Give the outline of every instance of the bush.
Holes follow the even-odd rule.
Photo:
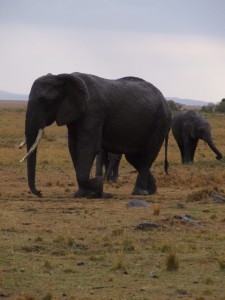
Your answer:
[[[225,99],[224,97],[221,101],[216,107],[215,111],[224,113],[225,111]]]
[[[175,102],[172,100],[168,100],[168,103],[172,112],[178,111],[179,109],[179,105]]]

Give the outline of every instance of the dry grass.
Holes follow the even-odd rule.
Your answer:
[[[212,299],[224,299],[225,239],[225,229],[224,204],[218,203],[212,200],[212,192],[225,195],[225,161],[216,161],[215,156],[207,146],[200,142],[196,155],[194,166],[181,166],[178,149],[171,134],[169,144],[169,157],[170,163],[169,176],[164,175],[163,164],[164,148],[160,153],[152,169],[157,180],[158,188],[157,194],[146,197],[134,197],[130,195],[136,175],[123,158],[121,167],[119,182],[115,184],[105,183],[105,191],[113,193],[114,197],[109,200],[91,200],[73,199],[72,194],[77,187],[67,147],[66,128],[59,128],[54,125],[46,129],[46,139],[42,141],[39,147],[37,173],[37,185],[42,190],[44,197],[39,199],[28,193],[26,178],[26,164],[18,164],[25,151],[17,148],[23,137],[25,108],[16,106],[9,107],[5,105],[0,107],[0,158],[0,174],[1,178],[0,207],[0,298],[21,300],[74,299]],[[211,124],[215,142],[221,152],[225,154],[225,116],[220,114],[207,116]],[[133,199],[144,199],[150,203],[149,207],[127,208],[126,204]],[[162,226],[151,230],[135,230],[138,224],[151,221]],[[194,222],[186,222],[181,216],[190,215]],[[177,272],[168,272],[168,266],[172,267]]]

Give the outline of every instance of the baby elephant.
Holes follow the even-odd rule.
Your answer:
[[[179,112],[174,116],[172,126],[172,132],[180,150],[183,165],[184,164],[193,164],[194,160],[194,156],[199,139],[204,140],[208,145],[216,154],[216,159],[222,159],[222,155],[218,149],[217,149],[212,140],[211,133],[211,129],[210,125],[198,112],[194,111],[183,111]]]

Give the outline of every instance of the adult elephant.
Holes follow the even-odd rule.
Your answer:
[[[96,76],[82,73],[71,73],[73,74],[46,75],[35,80],[30,92],[26,115],[25,128],[25,135],[28,152],[21,161],[27,158],[28,184],[31,192],[40,197],[42,193],[35,187],[36,148],[43,129],[56,121],[58,126],[66,125],[68,129],[68,141],[69,149],[75,170],[79,188],[74,197],[104,197],[103,188],[103,182],[102,177],[90,178],[90,172],[97,153],[103,148],[112,153],[124,153],[127,160],[138,172],[137,179],[133,191],[134,195],[148,195],[156,192],[156,182],[150,171],[150,167],[156,158],[171,126],[171,113],[167,102],[160,91],[150,83],[135,77],[126,77],[115,80],[104,79]],[[165,155],[165,164],[167,160]]]
[[[122,157],[122,154],[117,154],[109,152],[103,149],[101,149],[101,151],[97,154],[96,159],[96,176],[103,176],[103,180],[114,182],[116,182],[118,181],[119,171],[119,167],[120,161]],[[104,173],[103,171],[104,169]]]
[[[172,124],[172,132],[180,150],[183,165],[184,164],[193,164],[194,160],[194,156],[199,139],[204,140],[216,155],[216,159],[220,160],[222,157],[222,155],[218,149],[217,149],[212,140],[210,124],[196,111],[191,110],[189,111],[185,111],[179,112],[174,116]]]

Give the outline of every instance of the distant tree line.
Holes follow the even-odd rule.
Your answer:
[[[201,111],[206,112],[211,112],[215,111],[218,112],[225,113],[225,98],[223,98],[218,104],[210,103],[206,106],[203,106],[201,110]]]
[[[208,105],[206,106],[202,106],[201,111],[204,112],[214,112],[214,111],[218,112],[225,113],[225,98],[223,98],[220,102],[216,104],[214,103],[208,103]],[[168,100],[169,105],[172,112],[180,111],[182,109],[183,105],[175,102],[172,100]]]

